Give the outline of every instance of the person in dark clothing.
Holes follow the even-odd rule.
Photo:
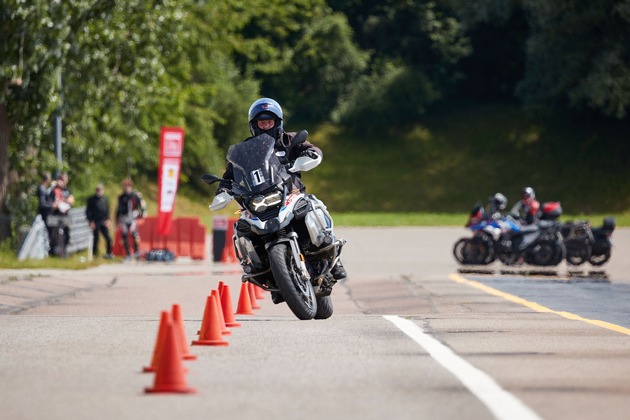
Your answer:
[[[138,255],[140,239],[137,228],[137,220],[142,216],[143,208],[142,201],[138,194],[133,191],[133,183],[130,179],[126,179],[122,182],[123,192],[118,199],[118,205],[116,213],[116,222],[122,231],[122,238],[127,258],[131,257],[130,247],[128,241],[128,235],[132,234],[134,255]]]
[[[515,218],[525,225],[530,225],[536,223],[540,217],[540,203],[536,200],[534,188],[526,187],[522,191],[521,196],[521,200],[515,204],[510,213]]]
[[[249,126],[252,136],[243,141],[251,141],[264,133],[276,139],[275,152],[281,163],[291,163],[300,157],[307,157],[317,160],[322,160],[323,154],[321,150],[308,141],[292,146],[291,142],[297,133],[288,133],[284,131],[283,112],[281,107],[275,100],[268,98],[261,98],[254,102],[249,109]],[[233,165],[229,161],[217,190],[216,195],[231,191],[231,183],[234,179]],[[347,279],[347,274],[340,260],[334,267],[331,272],[335,280],[343,280]],[[293,187],[303,192],[307,189],[301,179],[301,174],[295,173],[293,177]],[[276,294],[272,292],[273,303],[280,303],[281,297]]]
[[[42,218],[44,223],[48,228],[47,220],[48,216],[52,213],[54,203],[51,197],[50,192],[51,176],[47,173],[42,176],[42,181],[38,188],[38,213]]]
[[[107,197],[104,196],[104,186],[100,183],[96,188],[94,195],[87,200],[86,215],[88,221],[93,232],[93,256],[98,256],[99,233],[102,234],[106,242],[106,252],[105,259],[112,259],[112,242],[109,230],[111,226],[109,203]]]
[[[52,253],[58,256],[65,257],[67,246],[70,240],[70,228],[66,220],[70,209],[74,203],[75,199],[71,192],[67,187],[67,174],[60,174],[57,178],[56,182],[50,193],[50,198],[52,202],[52,215],[57,217],[57,221],[55,226],[49,226],[50,244]]]
[[[250,131],[253,136],[243,141],[249,141],[253,138],[262,134],[267,134],[276,139],[275,149],[277,155],[282,163],[287,163],[295,161],[299,157],[305,156],[314,159],[321,159],[323,156],[323,151],[308,141],[306,141],[295,146],[291,146],[291,141],[297,133],[291,132],[285,132],[283,128],[282,111],[279,104],[272,99],[262,98],[254,103],[250,109]],[[218,187],[217,194],[231,189],[231,181],[234,177],[232,164],[228,162],[223,178]],[[303,192],[307,189],[301,179],[301,174],[297,173],[293,175],[293,183],[295,188]],[[265,101],[269,101],[268,105]]]

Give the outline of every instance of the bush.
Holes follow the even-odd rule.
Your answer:
[[[335,121],[347,127],[352,127],[361,132],[374,127],[389,127],[395,125],[406,125],[415,121],[424,114],[429,106],[439,99],[441,95],[427,75],[418,69],[386,63],[381,69],[369,75],[362,77],[353,84],[349,94],[343,98],[333,115]]]

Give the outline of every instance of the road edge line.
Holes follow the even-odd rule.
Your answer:
[[[498,420],[540,420],[542,418],[515,396],[504,389],[491,377],[459,356],[451,349],[423,331],[417,324],[412,321],[398,316],[386,315],[384,319],[392,323],[404,333],[428,352],[431,357],[454,376],[475,396],[479,399]]]
[[[547,313],[554,314],[569,320],[578,321],[606,329],[619,333],[630,336],[630,329],[616,324],[600,320],[585,318],[579,315],[570,312],[562,311],[557,311],[534,302],[499,290],[477,281],[468,279],[458,274],[450,274],[449,278],[457,283],[467,285],[487,293],[494,296],[500,297],[511,302],[519,304],[540,313]]]

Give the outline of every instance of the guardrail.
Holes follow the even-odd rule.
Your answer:
[[[93,238],[91,229],[87,220],[86,213],[86,207],[78,207],[69,210],[67,216],[63,217],[64,222],[69,226],[70,232],[70,240],[66,250],[68,254],[91,248]],[[47,220],[49,226],[55,226],[58,222],[59,216],[49,216]]]

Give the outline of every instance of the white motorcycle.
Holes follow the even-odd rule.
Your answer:
[[[244,270],[243,282],[250,282],[266,290],[280,294],[295,315],[302,320],[329,318],[334,311],[330,295],[335,281],[331,272],[340,257],[345,240],[335,238],[333,231],[333,221],[324,204],[315,197],[293,189],[292,174],[310,170],[321,164],[321,158],[300,157],[291,164],[282,164],[274,150],[275,140],[270,136],[263,134],[229,148],[227,158],[234,168],[234,178],[230,191],[218,194],[210,206],[211,211],[223,209],[235,198],[240,207],[240,217],[235,226],[234,244],[237,256]],[[308,133],[301,130],[292,141],[292,146],[306,141]],[[209,185],[223,180],[215,175],[203,175],[202,180]]]

